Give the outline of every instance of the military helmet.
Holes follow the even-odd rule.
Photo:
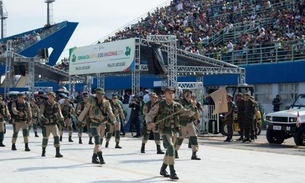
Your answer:
[[[98,87],[98,88],[95,89],[95,93],[105,94],[105,92],[103,88]]]

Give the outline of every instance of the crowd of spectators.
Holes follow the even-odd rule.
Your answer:
[[[68,72],[69,70],[69,59],[67,58],[63,58],[65,59],[61,59],[60,63],[57,63],[54,67],[61,70]]]
[[[275,44],[284,49],[289,49],[291,44],[304,39],[305,31],[305,2],[302,0],[175,0],[167,7],[158,8],[152,13],[148,13],[147,18],[142,18],[139,22],[119,31],[114,35],[107,38],[104,42],[114,41],[128,38],[137,37],[144,38],[148,35],[176,35],[178,39],[178,47],[191,52],[206,55],[213,53],[214,57],[219,58],[223,54],[229,57],[233,51],[244,51],[257,46],[270,46]],[[228,34],[235,29],[240,33],[231,40],[223,40],[215,44],[212,40],[224,34]]]

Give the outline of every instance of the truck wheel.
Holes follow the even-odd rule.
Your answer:
[[[268,142],[271,143],[277,144],[281,144],[283,143],[285,139],[285,135],[284,132],[280,131],[276,131],[269,129],[268,129],[266,133],[266,137]]]
[[[261,127],[258,123],[256,127],[256,135],[260,135],[261,133]]]
[[[220,133],[225,136],[229,135],[228,134],[227,123],[223,122],[225,123],[221,123],[220,128]]]
[[[296,132],[294,136],[294,140],[296,145],[304,146],[305,144],[305,126],[301,126],[303,127],[299,127]]]

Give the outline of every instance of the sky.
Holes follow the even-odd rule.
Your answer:
[[[57,23],[62,21],[79,22],[79,24],[67,45],[63,53],[60,58],[68,57],[68,49],[74,47],[87,46],[96,42],[102,38],[135,20],[137,20],[148,12],[159,6],[169,4],[170,0],[93,0],[56,0],[53,4],[53,22]],[[6,21],[6,35],[9,36],[44,26],[47,21],[47,6],[44,0],[2,0],[6,11],[8,14],[8,18]]]

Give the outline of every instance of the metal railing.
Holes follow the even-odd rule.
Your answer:
[[[278,42],[270,43],[270,45],[266,46],[261,45],[253,46],[250,48],[246,47],[240,50],[235,50],[232,52],[225,52],[217,51],[219,52],[209,53],[205,54],[205,56],[217,59],[236,65],[262,64],[267,63],[289,62],[300,61],[305,61],[305,44],[304,40],[299,40],[299,42],[286,44]],[[286,46],[281,46],[284,45]]]

